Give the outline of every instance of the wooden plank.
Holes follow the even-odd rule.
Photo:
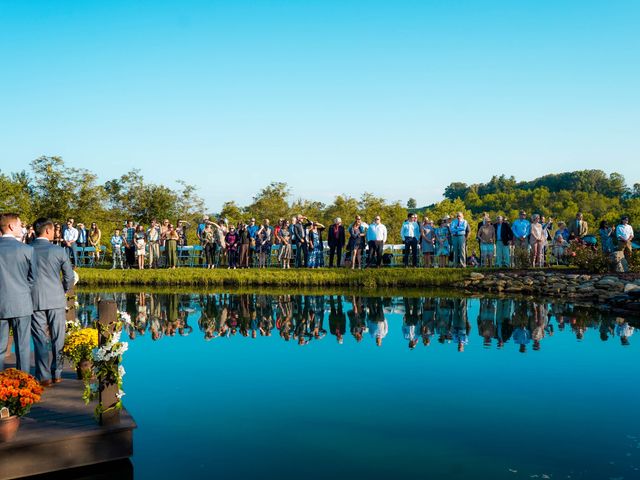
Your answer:
[[[137,426],[126,410],[120,412],[118,423],[103,426],[99,425],[94,416],[95,404],[85,405],[81,397],[83,386],[82,381],[75,379],[75,373],[65,369],[62,382],[44,390],[41,402],[33,407],[29,415],[21,419],[21,425],[15,438],[11,442],[0,443],[0,480],[15,478],[61,471],[60,478],[96,478],[95,471],[77,467],[85,467],[98,464],[110,465],[115,461],[129,458],[133,452],[133,430]],[[119,478],[132,478],[132,468],[125,468],[123,476],[115,475]],[[124,465],[132,466],[128,460]],[[115,478],[107,475],[102,478]],[[71,473],[67,473],[69,469],[74,469]],[[81,476],[73,477],[76,473]]]

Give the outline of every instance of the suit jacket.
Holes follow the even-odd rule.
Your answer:
[[[327,230],[327,238],[329,247],[335,246],[339,246],[344,247],[346,240],[345,233],[345,229],[343,225],[339,225],[337,234],[337,238],[334,231],[334,229],[336,224],[332,224]]]
[[[571,221],[570,220],[568,229],[570,237],[576,237],[581,238],[588,234],[588,225],[586,221],[582,220],[577,224],[575,219]]]
[[[33,308],[31,291],[37,271],[37,267],[33,248],[12,238],[0,237],[0,319],[6,319],[29,316],[33,313]]]
[[[302,223],[298,222],[293,227],[292,232],[293,242],[297,244],[300,243],[302,239],[307,240],[307,232],[306,228],[308,224],[303,225]]]
[[[51,243],[44,239],[36,239],[33,243],[33,248],[36,255],[37,273],[32,291],[33,307],[34,311],[57,309],[61,309],[66,307],[66,303],[65,292],[69,291],[73,285],[74,279],[74,273],[68,256],[64,249]],[[62,283],[59,277],[62,272]]]
[[[509,242],[513,241],[514,237],[513,233],[509,224],[505,222],[501,223],[500,237],[502,238],[498,238],[498,224],[496,223],[493,225],[496,233],[496,241],[502,241],[503,245],[508,246]]]

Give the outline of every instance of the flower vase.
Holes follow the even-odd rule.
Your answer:
[[[87,375],[91,376],[92,364],[91,360],[83,360],[78,363],[76,371],[77,371],[77,378],[79,379],[83,379],[85,375]]]
[[[6,418],[0,419],[0,442],[7,442],[12,440],[18,430],[20,423],[20,416],[14,415]]]

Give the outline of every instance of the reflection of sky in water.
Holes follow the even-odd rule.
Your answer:
[[[145,295],[143,307],[137,294],[115,294],[121,310],[128,310],[139,328],[125,356],[125,404],[140,426],[135,433],[135,474],[137,478],[254,478],[393,478],[406,475],[416,478],[571,478],[640,478],[640,422],[633,410],[639,398],[637,342],[633,335],[633,322],[578,307],[475,299],[373,299],[345,296],[341,305],[337,297],[320,296],[292,297],[195,295]],[[80,294],[84,319],[96,316],[89,295]],[[290,331],[290,342],[283,341],[282,331]],[[362,341],[357,343],[353,334],[362,334]],[[271,338],[264,335],[271,325]]]

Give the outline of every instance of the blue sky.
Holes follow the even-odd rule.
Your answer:
[[[149,181],[171,185],[176,177],[197,185],[210,210],[217,210],[226,199],[247,204],[258,189],[274,180],[288,182],[296,196],[330,202],[336,194],[370,191],[392,200],[415,197],[420,205],[439,200],[445,186],[452,181],[479,182],[501,173],[525,180],[545,173],[587,168],[621,172],[630,184],[640,181],[640,1],[443,1],[311,0],[301,1],[113,1],[105,2],[0,0],[0,171],[17,171],[41,154],[62,156],[70,166],[90,168],[104,181],[138,167]]]

